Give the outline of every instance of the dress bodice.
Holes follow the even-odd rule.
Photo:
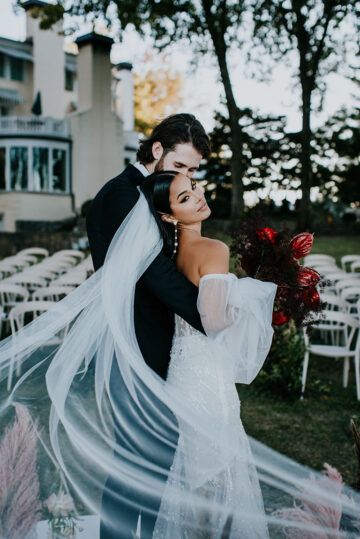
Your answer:
[[[177,315],[175,315],[175,327],[174,338],[190,337],[195,336],[203,336],[203,334],[194,328],[187,322],[184,319]]]

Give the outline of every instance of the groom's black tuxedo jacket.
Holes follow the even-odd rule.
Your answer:
[[[179,315],[197,329],[203,331],[196,305],[198,289],[176,270],[174,263],[161,252],[145,272],[137,284],[135,293],[134,318],[136,335],[140,349],[147,364],[161,376],[165,379],[170,357],[170,353],[174,328],[174,312]],[[94,198],[87,215],[87,229],[91,253],[95,270],[99,269],[103,265],[107,251],[116,232],[124,219],[131,210],[139,198],[139,192],[137,186],[146,180],[138,169],[129,164],[126,169],[120,174],[106,183]],[[126,258],[122,263],[126,264]]]

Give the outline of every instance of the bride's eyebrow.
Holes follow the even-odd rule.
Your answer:
[[[188,192],[188,190],[186,190],[178,194],[177,199],[178,201],[179,197]]]

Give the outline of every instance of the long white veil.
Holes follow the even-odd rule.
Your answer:
[[[139,511],[143,519],[159,505],[178,437],[179,420],[202,433],[202,440],[211,440],[214,435],[211,422],[194,425],[196,417],[186,401],[173,393],[164,380],[148,367],[142,357],[135,335],[133,310],[136,283],[163,246],[158,228],[143,194],[116,234],[110,246],[104,266],[69,295],[14,336],[0,342],[1,427],[12,422],[13,402],[23,403],[31,413],[39,438],[38,454],[53,463],[40,476],[41,491],[46,494],[52,470],[59,467],[66,483],[85,508],[85,512],[99,515],[101,519],[116,527],[119,537],[126,537],[126,510],[121,519],[111,521],[114,514],[105,510],[102,502],[103,490],[116,507],[126,506]],[[358,537],[360,533],[356,523],[360,518],[360,499],[354,491],[343,489],[341,496],[331,480],[313,472],[310,480],[310,470],[282,456],[256,441],[250,440],[261,484],[271,537],[316,537]],[[220,501],[208,500],[196,492],[173,488],[172,497],[209,511],[227,511]],[[11,391],[6,394],[6,382],[10,368],[14,363],[21,367],[22,374],[15,382]],[[300,519],[293,506],[297,499],[318,517]],[[204,523],[198,523],[198,528],[191,537],[213,537]],[[340,512],[342,516],[340,533],[331,526],[331,516]],[[62,344],[56,344],[56,338],[65,328],[67,332]],[[285,506],[292,510],[278,511]]]

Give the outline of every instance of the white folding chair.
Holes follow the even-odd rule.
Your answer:
[[[23,328],[25,324],[25,319],[26,315],[30,315],[31,320],[33,320],[56,305],[56,302],[48,301],[29,301],[18,305],[12,308],[9,314],[10,326],[13,337],[16,338],[16,332]],[[15,356],[10,359],[7,388],[10,391],[13,376],[14,366],[16,360]],[[48,341],[43,346],[52,346],[61,343],[64,337],[64,334]],[[16,374],[19,375],[21,370],[20,362],[17,362],[16,370]]]
[[[85,258],[85,254],[81,251],[73,249],[65,249],[63,250],[55,252],[53,256],[60,257],[64,257],[62,256],[75,258],[77,262],[82,260]]]
[[[0,304],[3,309],[3,315],[6,325],[8,322],[8,316],[11,309],[16,305],[29,299],[29,293],[27,289],[18,285],[12,283],[6,282],[0,282]]]
[[[64,274],[58,278],[52,281],[52,286],[69,286],[76,287],[80,285],[84,282],[86,278],[86,273],[85,275],[82,271],[81,273],[74,273]]]
[[[18,256],[20,254],[28,254],[32,255],[36,257],[47,257],[49,256],[49,252],[47,249],[38,247],[32,247],[30,248],[26,248],[18,252]]]
[[[40,288],[35,291],[32,296],[32,301],[40,301],[44,300],[57,302],[74,290],[74,287],[68,286],[54,286],[50,285],[50,286],[44,288]]]
[[[30,273],[24,271],[24,272],[19,273],[7,278],[5,282],[10,282],[21,286],[29,290],[29,292],[32,292],[38,288],[45,287],[47,283],[46,279],[37,276],[30,272]]]
[[[0,262],[0,279],[4,279],[14,274],[18,271],[18,269],[16,265],[10,264],[12,263],[5,260],[1,261]]]
[[[341,257],[341,266],[346,272],[346,264],[349,263],[357,261],[358,263],[360,260],[360,254],[354,254],[352,255],[346,255]]]
[[[342,295],[342,291],[347,288],[351,288],[360,286],[360,278],[355,279],[353,278],[345,278],[347,279],[339,280],[335,285],[335,291],[337,295]]]
[[[341,346],[337,345],[328,345],[310,344],[308,336],[304,330],[304,336],[306,349],[304,357],[301,387],[301,400],[303,397],[305,389],[310,355],[330,358],[335,359],[339,358],[344,360],[343,375],[343,387],[347,387],[350,364],[350,358],[354,358],[357,400],[360,400],[360,379],[359,372],[360,350],[360,338],[359,323],[356,318],[347,313],[336,311],[324,311],[325,318],[328,322],[328,326],[330,331],[335,327],[337,331],[343,332],[343,343]]]
[[[340,311],[345,313],[350,311],[350,305],[346,300],[341,297],[331,294],[320,292],[320,297],[322,302],[327,303],[324,310],[329,311]],[[339,332],[340,324],[332,324],[330,329],[330,324],[326,321],[324,322],[320,322],[316,324],[315,329],[319,330],[324,341],[327,342],[329,336],[331,344],[339,344],[339,339],[340,337]]]

